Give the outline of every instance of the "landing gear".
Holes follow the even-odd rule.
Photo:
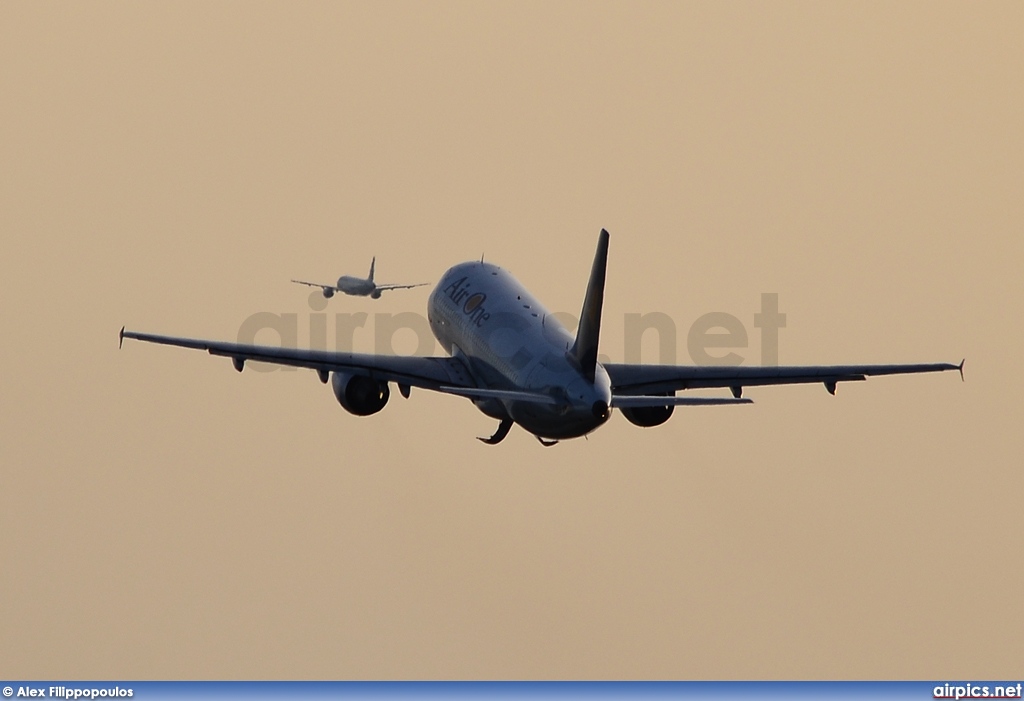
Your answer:
[[[492,445],[500,443],[509,433],[514,423],[512,419],[502,419],[494,434],[490,438],[478,437],[476,438],[485,444]]]

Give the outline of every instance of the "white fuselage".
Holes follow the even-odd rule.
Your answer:
[[[452,267],[441,278],[428,299],[428,317],[433,333],[446,351],[464,362],[481,388],[545,394],[559,400],[557,405],[502,399],[476,399],[475,403],[486,415],[501,419],[511,419],[533,434],[547,438],[570,438],[585,435],[607,421],[611,395],[610,381],[604,369],[598,362],[593,383],[586,377],[569,352],[575,339],[511,274],[496,265],[480,262],[467,262]]]

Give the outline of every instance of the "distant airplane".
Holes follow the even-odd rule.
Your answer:
[[[424,286],[430,283],[421,283],[409,285],[391,284],[377,285],[374,281],[375,256],[371,262],[368,278],[361,278],[353,276],[343,276],[339,278],[336,285],[328,285],[297,280],[291,280],[295,283],[321,288],[325,298],[331,298],[338,291],[348,295],[357,296],[369,296],[374,299],[378,299],[383,291],[395,289],[404,289]]]
[[[598,362],[598,348],[605,283],[609,234],[601,230],[575,338],[508,272],[493,264],[474,261],[457,264],[446,272],[428,298],[427,313],[432,331],[450,357],[413,357],[292,349],[172,337],[121,330],[119,337],[203,350],[213,355],[230,357],[239,373],[248,360],[314,369],[323,383],[330,381],[337,400],[349,413],[363,417],[381,411],[390,398],[389,383],[395,383],[406,399],[413,387],[467,397],[485,414],[501,422],[493,435],[479,440],[489,444],[500,443],[517,423],[545,445],[590,433],[606,422],[615,407],[634,425],[651,428],[667,421],[676,406],[739,404],[752,401],[741,397],[743,386],[821,382],[832,395],[838,382],[865,380],[867,376],[959,370],[963,378],[963,364],[945,364],[744,367],[619,364]],[[732,397],[677,397],[674,392],[693,388],[730,388]]]

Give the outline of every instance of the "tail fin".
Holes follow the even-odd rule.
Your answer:
[[[372,257],[371,264],[369,272],[368,280],[373,283],[374,279],[375,257]]]
[[[609,233],[602,228],[599,238],[581,314],[576,340],[570,351],[571,356],[576,360],[587,379],[593,383],[595,377],[606,273]]]

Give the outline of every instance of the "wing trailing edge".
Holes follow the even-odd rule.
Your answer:
[[[612,395],[611,408],[630,408],[676,406],[699,406],[720,405],[753,404],[752,400],[747,398],[695,397],[661,396],[631,395]]]

